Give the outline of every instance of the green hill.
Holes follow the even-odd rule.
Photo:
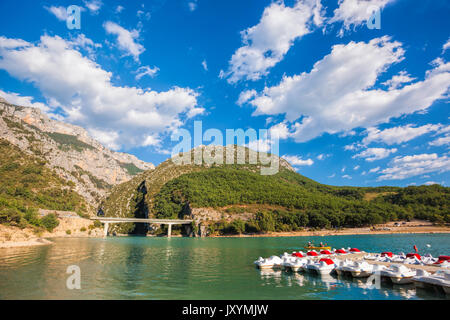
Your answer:
[[[280,170],[277,174],[270,176],[259,175],[259,165],[216,165],[211,167],[203,165],[175,165],[169,160],[164,162],[154,170],[144,172],[130,181],[115,187],[103,203],[103,208],[107,216],[174,218],[182,218],[187,212],[199,216],[201,223],[208,226],[210,232],[228,233],[268,231],[291,231],[303,228],[325,228],[358,227],[403,219],[419,218],[441,223],[450,222],[449,211],[449,189],[438,185],[402,188],[394,187],[361,188],[355,187],[339,187],[320,184],[295,172],[289,164],[282,159]],[[116,226],[117,232],[143,232],[131,224]],[[206,215],[200,212],[199,208],[207,208]]]
[[[46,165],[45,161],[36,157],[26,154],[22,151],[5,140],[0,139],[0,223],[5,223],[24,227],[30,224],[35,225],[39,225],[39,219],[37,216],[37,209],[61,210],[66,211],[75,211],[81,214],[86,214],[88,206],[85,200],[73,190],[74,184],[63,179],[50,169]]]

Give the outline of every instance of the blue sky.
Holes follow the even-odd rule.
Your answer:
[[[448,185],[450,165],[450,132],[448,98],[450,83],[450,19],[450,2],[443,0],[301,0],[279,1],[249,0],[209,1],[203,0],[103,1],[40,1],[0,1],[0,94],[11,102],[40,108],[52,117],[82,126],[107,147],[133,154],[144,160],[158,164],[168,158],[175,142],[170,141],[170,134],[181,127],[192,131],[194,121],[202,121],[203,129],[269,129],[280,137],[280,154],[290,161],[301,174],[326,184],[371,186],[437,183]],[[66,7],[77,4],[81,9],[81,30],[69,30],[66,25]],[[372,13],[368,6],[380,7],[381,29],[369,29],[365,23]],[[263,150],[271,144],[262,138],[259,147]]]

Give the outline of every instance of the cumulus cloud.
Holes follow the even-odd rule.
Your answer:
[[[315,162],[311,159],[303,159],[300,157],[293,155],[294,156],[285,155],[281,158],[283,158],[287,161],[293,166],[295,167],[302,166],[310,166]]]
[[[382,123],[386,123],[392,118],[426,109],[439,99],[444,98],[450,85],[450,63],[445,63],[440,59],[435,59],[432,69],[426,72],[425,79],[405,86],[400,89],[383,90],[374,88],[380,75],[392,65],[404,60],[404,51],[399,43],[386,37],[376,38],[368,42],[353,42],[333,46],[330,54],[315,63],[311,71],[292,76],[284,76],[279,85],[267,88],[247,101],[256,108],[253,115],[273,115],[284,114],[286,120],[292,123],[293,138],[298,142],[308,141],[326,132],[332,134],[343,132],[348,132],[357,127],[367,128]]]
[[[381,10],[388,4],[393,2],[396,0],[339,0],[338,8],[334,10],[334,16],[327,23],[343,22],[343,27],[338,34],[342,36],[345,30],[349,30],[352,26],[355,27],[359,26],[365,23],[371,17],[372,13],[371,8],[377,7]]]
[[[283,1],[273,2],[270,6],[266,7],[258,24],[241,32],[243,46],[236,50],[229,62],[229,69],[225,72],[221,72],[220,77],[227,78],[228,83],[235,83],[241,80],[257,80],[268,73],[268,70],[280,62],[296,40],[313,31],[314,27],[322,25],[321,6],[320,0],[297,0],[293,7],[286,6]]]
[[[279,124],[272,126],[269,130],[270,136],[275,137],[276,137],[279,139],[286,139],[289,137],[290,133],[288,127],[285,123],[279,123]]]
[[[368,144],[372,142],[381,142],[385,143],[389,145],[398,144],[409,141],[417,137],[434,131],[438,131],[441,127],[440,125],[429,124],[417,127],[410,124],[407,125],[395,127],[383,130],[381,130],[372,127],[367,129],[367,136],[361,141],[365,144]]]
[[[383,159],[387,157],[391,154],[397,152],[396,148],[389,149],[383,148],[369,148],[365,150],[354,156],[352,157],[355,158],[363,158],[367,161],[371,162],[377,160]]]
[[[117,36],[117,45],[120,50],[124,51],[126,55],[132,55],[136,61],[139,61],[139,55],[143,53],[145,49],[142,45],[136,42],[139,37],[139,31],[134,29],[130,31],[111,21],[104,22],[104,27],[107,33]]]
[[[442,173],[450,170],[450,159],[447,155],[439,156],[435,153],[431,154],[423,154],[397,157],[392,160],[390,166],[380,172],[381,174],[378,178],[379,181],[386,180],[400,180],[424,174],[436,172]]]
[[[159,92],[149,89],[145,90],[134,87],[126,87],[116,86],[111,83],[112,74],[104,70],[97,64],[74,49],[72,43],[58,37],[42,36],[39,43],[23,45],[23,40],[14,40],[22,46],[11,48],[12,41],[0,41],[0,69],[6,70],[12,77],[32,83],[39,89],[47,100],[52,102],[50,106],[62,108],[66,121],[83,126],[98,137],[105,143],[117,147],[142,145],[145,138],[150,135],[154,137],[171,131],[182,125],[190,112],[198,110],[197,101],[198,93],[191,89],[187,88],[174,87],[167,91]]]

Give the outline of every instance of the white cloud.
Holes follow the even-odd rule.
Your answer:
[[[195,11],[197,8],[197,0],[193,0],[195,1],[189,1],[188,3],[188,7],[191,12]]]
[[[92,128],[89,128],[88,131],[91,136],[105,146],[113,150],[117,150],[120,149],[120,145],[116,143],[119,138],[119,133],[115,131],[109,130],[104,130]]]
[[[344,150],[349,151],[354,151],[362,148],[363,146],[364,148],[364,145],[357,143],[353,143],[349,145],[345,145],[344,147]]]
[[[318,160],[324,160],[326,158],[331,157],[331,154],[319,154],[317,157]]]
[[[398,152],[396,148],[389,149],[383,148],[369,148],[365,150],[354,156],[352,157],[355,158],[363,158],[367,161],[371,162],[377,160],[383,159],[387,157],[392,153]]]
[[[445,44],[443,46],[443,52],[444,52],[448,49],[450,48],[450,37]]]
[[[348,175],[343,175],[342,178],[347,179],[352,179],[352,177]]]
[[[310,166],[315,162],[311,159],[303,159],[299,157],[294,155],[294,156],[285,155],[281,158],[283,158],[287,161],[293,166],[295,167],[302,166]]]
[[[148,135],[145,139],[143,143],[143,146],[159,146],[161,142],[159,138],[151,135]]]
[[[272,137],[276,137],[279,139],[286,139],[288,138],[290,133],[289,132],[287,125],[284,123],[279,123],[279,124],[272,126],[269,130],[270,136]]]
[[[135,80],[140,80],[142,77],[147,76],[151,77],[152,78],[156,75],[159,70],[159,68],[158,67],[154,67],[152,68],[148,66],[142,66],[138,68],[136,72],[137,74],[135,78],[137,79]]]
[[[203,60],[202,63],[202,65],[205,71],[208,71],[208,68],[206,60]]]
[[[118,13],[122,12],[125,8],[123,6],[119,5],[118,5],[115,10],[116,13]]]
[[[128,55],[133,56],[136,61],[139,61],[139,55],[143,53],[145,49],[142,45],[136,42],[139,37],[139,30],[132,30],[130,31],[111,21],[107,21],[103,25],[107,33],[117,36],[117,44],[119,49],[123,51]]]
[[[368,144],[372,142],[381,142],[385,143],[389,145],[398,144],[409,141],[419,136],[438,130],[442,127],[438,125],[429,124],[418,127],[414,127],[410,124],[407,125],[395,127],[387,129],[381,131],[375,128],[368,128],[367,131],[368,135],[361,141],[365,144]]]
[[[381,171],[382,175],[378,177],[378,181],[387,180],[400,180],[432,172],[445,172],[450,170],[450,159],[447,155],[439,156],[435,153],[431,154],[423,154],[401,157],[397,157],[391,162],[391,166]]]
[[[416,78],[411,77],[406,71],[402,71],[397,75],[394,76],[389,80],[381,84],[388,86],[389,90],[391,90],[399,88],[402,84],[409,83],[415,80]]]
[[[85,0],[83,1],[85,5],[92,14],[97,14],[98,12],[101,8],[103,4],[101,0]]]
[[[0,47],[6,49],[11,49],[27,47],[29,44],[28,42],[20,39],[14,39],[6,38],[2,36],[0,36]]]
[[[376,167],[371,169],[370,168],[369,173],[373,173],[377,172],[382,168],[378,167]]]
[[[367,128],[382,123],[386,123],[392,118],[426,109],[439,99],[444,98],[450,84],[450,63],[444,63],[441,58],[434,61],[433,68],[427,72],[424,80],[407,85],[400,89],[391,90],[373,89],[379,76],[393,64],[403,60],[404,51],[400,43],[392,41],[388,36],[374,39],[367,43],[363,42],[351,42],[345,45],[337,45],[333,46],[331,53],[316,63],[310,72],[292,76],[284,76],[280,84],[272,87],[268,87],[247,102],[257,108],[252,115],[273,115],[284,114],[287,121],[294,122],[292,126],[293,132],[292,137],[298,142],[305,142],[319,136],[325,132],[332,134],[343,132],[347,132],[359,127]]]
[[[447,134],[443,137],[441,137],[434,140],[430,142],[429,141],[429,145],[433,146],[437,146],[450,145],[450,134]]]
[[[432,181],[428,181],[423,184],[429,186],[429,185],[433,185],[437,184],[440,185],[440,183],[438,182]]]
[[[138,10],[137,13],[137,17],[140,19],[150,20],[151,16],[151,13],[150,12],[146,12],[141,10]]]
[[[205,109],[200,107],[195,107],[197,108],[192,108],[188,111],[186,115],[188,119],[195,117],[195,116],[203,114],[205,111]]]
[[[256,90],[252,89],[250,90],[242,91],[239,96],[238,100],[236,103],[240,106],[241,106],[257,95],[257,94]]]
[[[245,145],[248,148],[258,152],[268,152],[272,149],[271,148],[272,141],[268,139],[257,139],[259,140],[254,140]]]
[[[369,19],[372,14],[371,7],[377,7],[381,10],[389,3],[396,1],[394,0],[339,0],[338,8],[334,10],[334,15],[329,21],[328,23],[343,22],[343,28],[341,29],[339,34],[342,36],[345,30],[349,30],[352,26],[356,27],[361,25],[365,23]]]
[[[241,80],[250,80],[255,81],[268,74],[268,70],[280,62],[296,40],[313,31],[313,26],[320,26],[322,23],[321,8],[320,0],[298,0],[292,8],[284,5],[283,1],[273,2],[270,6],[266,7],[258,24],[241,32],[243,45],[234,53],[229,62],[229,68],[227,72],[221,72],[221,77],[227,77],[229,83],[235,83]]]
[[[361,167],[358,165],[357,165],[352,169],[357,170]]]
[[[37,108],[43,111],[44,112],[49,112],[50,108],[46,105],[42,103],[38,102],[31,102],[35,99],[34,98],[29,96],[20,96],[19,94],[10,92],[6,92],[2,90],[0,90],[0,97],[4,98],[7,102],[17,105],[22,106]]]
[[[55,6],[47,7],[46,5],[44,8],[55,16],[58,20],[62,21],[66,21],[68,17],[67,12],[67,8],[62,6],[57,7]]]
[[[117,146],[141,146],[148,135],[155,136],[170,132],[182,125],[190,112],[197,112],[197,99],[198,93],[191,89],[187,88],[174,87],[167,91],[159,92],[149,89],[145,90],[134,87],[124,87],[116,86],[111,83],[112,73],[105,71],[97,64],[73,48],[73,44],[58,37],[42,36],[39,43],[13,48],[7,45],[12,41],[0,41],[0,69],[6,70],[12,77],[32,83],[38,88],[46,99],[51,102],[51,107],[61,107],[64,111],[66,121],[83,126],[91,132],[104,133],[102,140],[107,143]],[[2,43],[8,46],[2,47]],[[115,137],[114,132],[119,134]]]

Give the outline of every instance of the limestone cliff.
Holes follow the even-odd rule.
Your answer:
[[[61,177],[76,184],[74,190],[88,201],[93,207],[97,207],[100,201],[113,186],[127,181],[140,172],[153,169],[155,165],[139,160],[133,155],[111,151],[90,136],[86,130],[80,127],[51,119],[38,109],[14,105],[0,98],[0,136],[26,153],[36,156],[46,161],[47,165]]]

